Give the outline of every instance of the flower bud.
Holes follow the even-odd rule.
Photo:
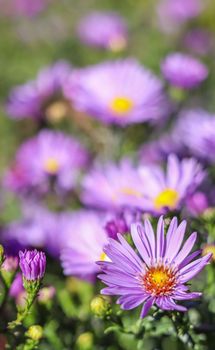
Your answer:
[[[39,341],[42,338],[43,334],[43,328],[39,325],[34,325],[30,327],[26,333],[26,336],[31,339],[35,341]]]
[[[108,298],[106,297],[101,296],[98,296],[94,297],[90,304],[92,313],[96,316],[101,318],[107,316],[111,314],[112,310],[111,311],[111,306]]]
[[[76,342],[76,344],[78,348],[78,349],[83,350],[92,350],[93,348],[93,334],[90,332],[84,332],[86,333],[82,333],[78,338]]]
[[[23,275],[26,280],[29,281],[41,280],[43,277],[45,273],[46,263],[46,258],[45,253],[41,252],[40,252],[35,249],[36,250],[29,251],[31,250],[25,250],[24,252],[20,251],[19,254],[20,261],[19,264]]]

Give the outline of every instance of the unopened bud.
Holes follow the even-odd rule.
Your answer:
[[[31,339],[35,341],[39,341],[42,338],[43,334],[43,328],[39,325],[34,325],[30,327],[26,333],[26,336]]]
[[[76,344],[78,347],[78,349],[83,350],[92,350],[93,348],[93,334],[90,332],[84,332],[86,333],[82,333],[78,338],[76,342]]]
[[[91,302],[91,310],[94,315],[101,318],[106,316],[110,315],[112,311],[111,309],[111,305],[109,299],[106,297],[100,296],[96,296]]]

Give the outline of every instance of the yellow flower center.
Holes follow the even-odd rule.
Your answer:
[[[146,291],[147,292],[155,296],[167,295],[171,294],[175,286],[177,281],[176,274],[171,268],[160,265],[162,266],[158,266],[149,268],[143,277],[142,280],[143,285]]]
[[[124,37],[120,36],[116,37],[115,37],[110,40],[109,45],[110,50],[114,52],[118,52],[122,50],[126,47],[126,39]]]
[[[172,209],[176,208],[177,205],[179,200],[179,196],[178,192],[173,189],[168,188],[166,189],[160,193],[159,194],[154,200],[154,205],[156,209],[161,209],[165,207]]]
[[[67,101],[56,101],[48,106],[45,111],[46,116],[49,121],[54,122],[58,122],[60,121],[67,115],[68,111],[68,104],[65,102]]]
[[[125,187],[121,189],[120,192],[126,195],[131,196],[140,197],[142,196],[141,193],[133,188],[129,187]]]
[[[119,116],[123,116],[126,115],[132,110],[134,105],[133,101],[129,98],[123,97],[117,97],[111,101],[110,106],[111,110],[116,114]]]
[[[48,158],[45,163],[44,166],[45,171],[51,174],[55,174],[57,173],[59,169],[59,165],[58,161],[54,158]]]

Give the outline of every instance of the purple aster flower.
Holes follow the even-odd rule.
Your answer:
[[[106,257],[103,251],[104,246],[108,243],[108,237],[104,229],[103,230],[104,223],[99,214],[82,210],[73,214],[70,221],[64,229],[64,235],[66,238],[64,246],[61,253],[61,259],[63,270],[65,275],[71,275],[88,280],[92,281],[99,269],[95,262],[98,260],[105,260]]]
[[[205,65],[195,58],[189,55],[176,52],[168,55],[161,65],[162,73],[164,77],[170,84],[179,88],[187,89],[191,89],[196,87],[200,85],[200,83],[206,79],[208,75],[208,70]]]
[[[176,124],[173,131],[176,139],[182,144],[187,147],[191,154],[203,160],[213,163],[215,162],[215,115],[212,115],[205,111],[200,109],[196,109],[192,110],[188,110],[182,111]]]
[[[201,29],[195,29],[191,30],[187,33],[186,34],[183,40],[183,42],[186,48],[199,55],[205,55],[209,54],[212,48],[213,44],[213,39],[211,34],[205,30]]]
[[[71,67],[66,61],[59,61],[51,66],[43,69],[39,72],[35,80],[30,81],[24,84],[13,88],[10,93],[7,105],[7,112],[10,117],[14,119],[20,119],[31,118],[39,120],[45,118],[54,122],[60,120],[67,115],[69,106],[63,93],[63,86],[68,77],[71,72]]]
[[[38,248],[44,250],[50,255],[55,258],[59,258],[60,251],[64,244],[64,238],[66,239],[63,231],[67,232],[67,228],[72,218],[70,212],[52,212],[43,207],[27,202],[22,209],[22,219],[11,223],[3,229],[1,239],[4,245],[7,249],[7,251],[11,251],[11,246],[17,253],[20,249],[29,248]]]
[[[183,204],[187,197],[194,193],[194,192],[204,179],[205,174],[200,164],[193,158],[187,159],[186,158],[181,161],[173,154],[168,157],[166,170],[165,172],[161,166],[155,166],[141,167],[139,171],[141,175],[143,184],[142,193],[143,191],[142,208],[150,212],[157,213],[163,213],[166,209],[171,210],[178,210]]]
[[[171,33],[176,31],[180,29],[181,25],[187,22],[187,21],[196,17],[201,13],[203,8],[203,4],[202,0],[160,0],[157,7],[157,12],[160,29],[167,33]]]
[[[81,41],[86,44],[112,50],[113,51],[118,51],[124,49],[127,44],[128,36],[128,32],[127,25],[124,19],[116,13],[112,12],[100,12],[96,11],[88,14],[79,22],[77,29],[77,33]]]
[[[70,98],[76,109],[84,112],[104,122],[109,124],[113,123],[122,126],[129,124],[150,121],[156,122],[166,116],[167,110],[167,101],[163,91],[163,86],[160,80],[148,70],[140,65],[135,59],[123,59],[125,60],[109,61],[93,66],[78,70],[72,74],[65,86],[65,95]]]
[[[186,228],[186,221],[183,221],[178,227],[177,218],[173,218],[166,235],[164,233],[164,222],[162,216],[158,222],[156,236],[149,221],[145,220],[143,226],[139,223],[131,225],[131,234],[137,253],[133,249],[121,235],[118,235],[119,242],[111,239],[109,243],[104,249],[104,251],[111,261],[103,261],[97,262],[103,273],[97,276],[108,286],[100,292],[107,295],[116,295],[120,296],[117,302],[120,304],[122,309],[129,310],[143,304],[141,315],[142,318],[146,316],[152,306],[156,305],[163,310],[187,311],[186,307],[178,304],[177,301],[189,300],[200,297],[202,293],[194,292],[190,292],[186,283],[202,270],[211,258],[211,253],[205,256],[194,260],[200,253],[200,250],[190,254],[196,240],[197,233],[192,233],[182,246]]]
[[[42,279],[45,273],[46,265],[46,258],[45,253],[41,252],[40,252],[35,249],[36,250],[30,250],[20,251],[19,253],[20,263],[19,261],[20,268],[25,279],[29,281],[35,280]]]
[[[107,210],[113,210],[121,211],[122,208],[127,207],[137,207],[142,195],[142,189],[143,185],[137,170],[134,166],[131,161],[127,159],[123,159],[119,164],[109,163],[105,165],[97,165],[85,176],[82,182],[82,190],[81,199],[86,205]]]
[[[75,139],[60,132],[56,132],[47,130],[43,130],[36,136],[23,143],[17,152],[14,164],[6,175],[5,182],[6,186],[12,190],[20,193],[20,191],[25,193],[31,191],[41,193],[47,193],[53,187],[56,192],[60,193],[69,191],[74,188],[81,170],[87,165],[89,158],[87,150]]]
[[[161,135],[161,136],[142,145],[139,150],[139,158],[140,162],[144,165],[149,164],[163,163],[162,162],[167,160],[168,156],[172,153],[176,154],[180,156],[184,155],[184,148],[180,141],[174,137],[175,135],[170,131],[168,132],[170,133]]]

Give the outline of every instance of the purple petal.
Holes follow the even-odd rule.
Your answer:
[[[192,249],[197,237],[197,233],[193,232],[190,236],[186,241],[184,245],[178,254],[174,259],[175,264],[179,265],[188,255]]]
[[[142,241],[140,233],[141,232],[143,231],[143,228],[141,224],[137,223],[133,223],[132,225],[131,223],[131,235],[134,243],[138,251],[147,265],[149,266],[151,262],[151,258],[150,253],[147,248],[144,242]]]
[[[196,260],[193,262],[182,268],[180,272],[181,274],[180,279],[180,283],[184,283],[191,279],[197,274],[207,265],[211,258],[212,254],[211,255],[210,253],[205,256],[201,258]]]
[[[163,217],[162,215],[159,219],[157,227],[157,244],[156,255],[157,259],[162,258],[164,254],[165,246],[164,228],[164,224]]]
[[[146,316],[151,308],[155,301],[155,299],[156,298],[152,297],[148,299],[143,306],[140,317],[143,318]]]
[[[171,261],[173,258],[178,252],[181,246],[184,236],[186,228],[186,221],[182,221],[181,223],[176,230],[172,235],[171,240],[168,245],[167,250],[166,248],[165,258]]]

